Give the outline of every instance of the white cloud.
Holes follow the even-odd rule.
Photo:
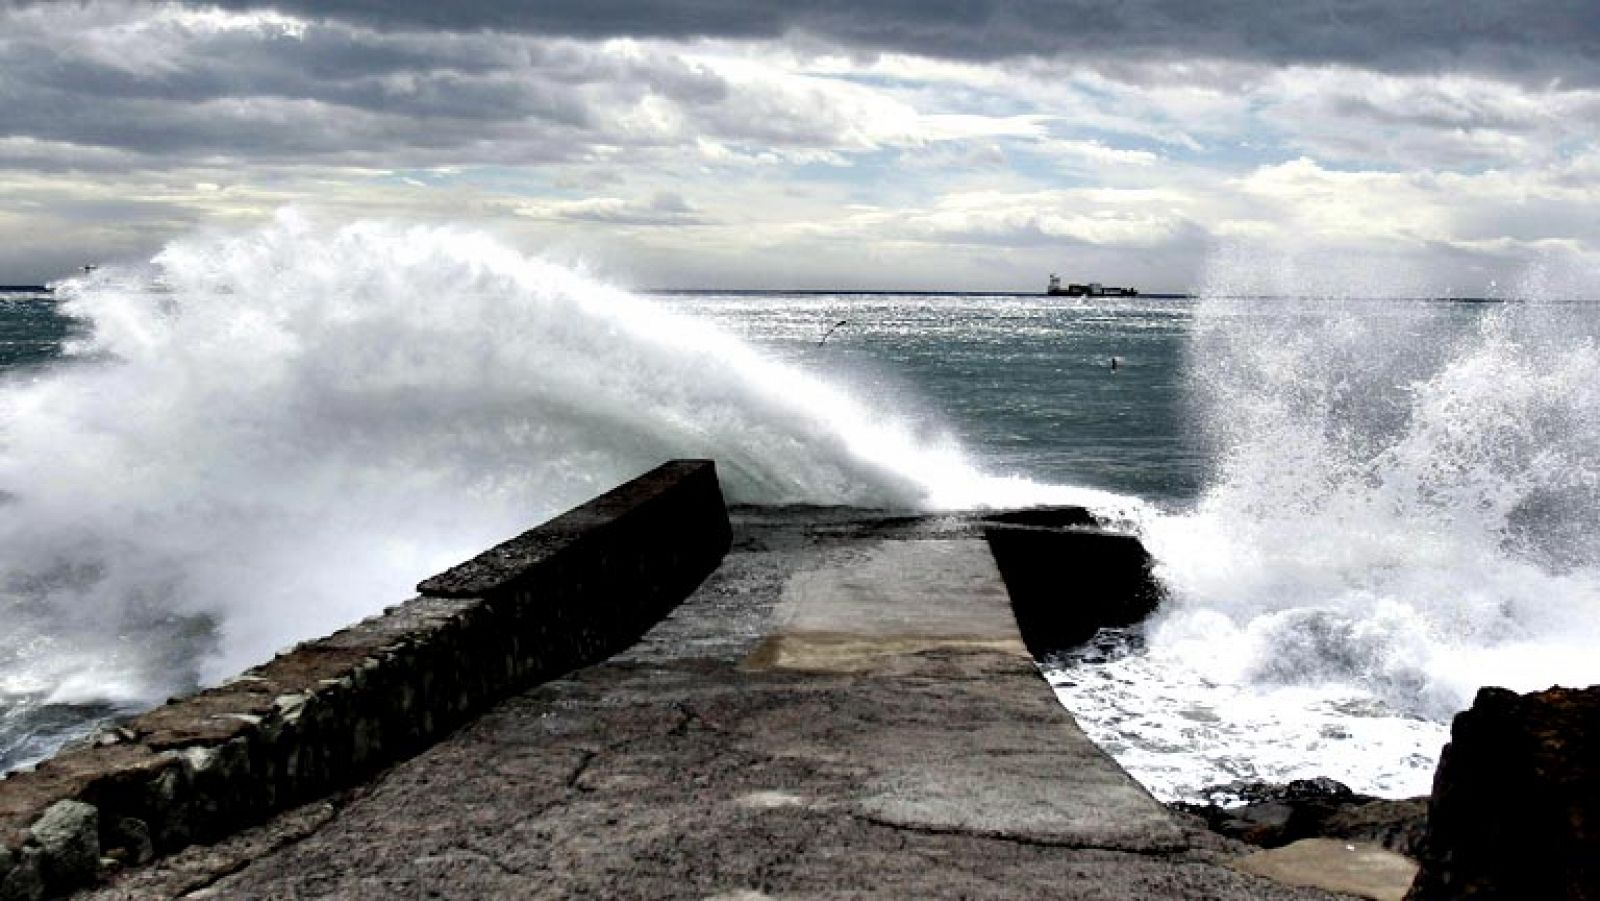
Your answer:
[[[1385,252],[1408,251],[1424,258],[1431,249],[1444,248],[1470,255],[1529,258],[1555,250],[1600,250],[1600,228],[1591,212],[1600,201],[1600,184],[1576,185],[1565,177],[1565,166],[1509,172],[1458,173],[1417,170],[1402,172],[1332,170],[1304,157],[1284,164],[1262,167],[1235,182],[1242,196],[1258,204],[1256,225],[1235,229],[1235,233],[1262,232],[1261,224],[1271,224],[1273,233],[1291,242],[1321,241],[1330,245],[1383,247]]]
[[[582,221],[631,226],[673,226],[705,224],[706,220],[700,213],[679,195],[669,192],[660,192],[649,198],[627,199],[616,197],[594,197],[568,201],[531,201],[517,205],[512,211],[517,215],[533,219]]]
[[[1144,150],[1115,148],[1097,140],[1065,140],[1048,142],[1043,149],[1047,153],[1072,158],[1096,164],[1146,166],[1154,164],[1160,160],[1159,154]]]
[[[1266,121],[1281,131],[1287,144],[1325,159],[1376,162],[1405,166],[1489,166],[1539,163],[1557,157],[1570,142],[1594,143],[1596,122],[1600,120],[1600,90],[1545,87],[1534,88],[1485,78],[1449,74],[1400,76],[1344,69],[1291,69],[1275,72],[1256,92]]]
[[[1196,228],[1188,213],[1196,206],[1194,197],[1158,190],[1082,189],[1020,193],[984,191],[949,194],[922,208],[863,211],[815,228],[818,232],[834,231],[881,240],[914,241],[930,245],[1058,242],[1062,240],[1129,248],[1157,247]]]
[[[1067,245],[1109,269],[1160,271],[1179,288],[1213,241],[1281,242],[1293,236],[1414,259],[1435,270],[1600,248],[1593,211],[1600,174],[1600,93],[1587,78],[1541,81],[1497,75],[1498,68],[1364,67],[1359,56],[1297,56],[1287,65],[1213,43],[1192,53],[1038,55],[992,62],[899,52],[872,54],[816,33],[763,39],[560,36],[557,30],[428,30],[412,20],[380,28],[361,19],[96,0],[85,3],[0,6],[0,94],[9,102],[0,151],[0,185],[12,214],[0,220],[0,241],[45,260],[80,256],[85,246],[132,253],[196,223],[250,219],[286,203],[314,203],[338,214],[467,219],[512,231],[526,240],[603,248],[621,261],[651,260],[659,284],[674,259],[703,278],[718,265],[795,284],[800,263],[819,267],[819,280],[872,277],[861,256],[921,272],[960,268],[970,287],[1000,286]],[[0,281],[36,279],[23,251],[0,254]]]

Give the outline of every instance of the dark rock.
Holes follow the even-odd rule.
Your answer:
[[[1482,688],[1470,709],[1456,716],[1436,774],[1418,877],[1407,897],[1411,901],[1458,899],[1600,899],[1600,687],[1576,690],[1557,687],[1523,696],[1501,688]]]
[[[0,901],[37,901],[43,897],[45,890],[41,864],[42,855],[38,847],[25,847],[15,854],[8,872],[0,868]]]
[[[76,886],[88,883],[96,876],[99,860],[98,811],[94,806],[73,800],[62,800],[50,806],[29,831],[43,853],[42,863],[48,885],[53,889]]]
[[[1284,784],[1255,781],[1237,781],[1205,789],[1202,793],[1218,803],[1226,803],[1226,799],[1235,799],[1246,804],[1271,802],[1306,803],[1357,803],[1375,799],[1371,796],[1357,794],[1342,783],[1327,777],[1317,777],[1312,779],[1294,780]]]
[[[1426,830],[1428,799],[1424,797],[1395,800],[1378,800],[1337,810],[1322,823],[1321,832],[1324,837],[1376,843],[1395,852],[1414,859],[1420,857],[1422,841]]]
[[[1252,781],[1238,781],[1210,787],[1200,792],[1210,803],[1202,804],[1179,803],[1172,806],[1203,818],[1212,830],[1232,838],[1264,847],[1278,847],[1304,838],[1323,837],[1322,822],[1344,807],[1377,800],[1367,796],[1357,795],[1341,783],[1330,779],[1318,778],[1281,784]]]
[[[1290,823],[1295,814],[1295,808],[1287,803],[1268,801],[1226,810],[1215,819],[1207,818],[1214,831],[1245,842],[1263,847],[1277,847],[1288,843],[1299,837],[1290,831]]]
[[[138,865],[150,861],[154,856],[154,846],[148,825],[142,820],[131,817],[118,817],[113,824],[102,830],[102,846],[107,849],[106,855],[125,864]]]
[[[1210,787],[1202,791],[1209,803],[1201,804],[1179,802],[1171,806],[1200,818],[1214,831],[1231,838],[1267,848],[1280,847],[1306,838],[1329,838],[1375,842],[1395,852],[1415,857],[1426,816],[1426,799],[1386,800],[1357,793],[1335,780],[1321,777],[1282,784],[1241,781]]]
[[[983,530],[1011,600],[1021,634],[1031,653],[1041,659],[1088,642],[1102,628],[1134,625],[1142,620],[1158,606],[1163,593],[1152,575],[1152,560],[1136,536],[1092,528],[1002,524],[993,521]]]

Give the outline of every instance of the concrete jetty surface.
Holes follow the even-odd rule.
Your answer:
[[[818,898],[1321,899],[1340,897],[1245,875],[1226,866],[1244,850],[1169,813],[1078,731],[1028,657],[979,523],[969,516],[893,518],[847,509],[733,508],[733,551],[684,603],[624,653],[511,697],[436,745],[353,790],[298,808],[213,845],[189,847],[82,894],[88,898]]]

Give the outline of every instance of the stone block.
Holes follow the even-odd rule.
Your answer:
[[[53,804],[30,828],[31,837],[37,844],[42,855],[41,863],[47,886],[53,892],[86,884],[96,876],[99,860],[99,811],[94,806],[68,799]]]
[[[1132,625],[1146,617],[1161,601],[1161,591],[1151,574],[1152,561],[1136,536],[1092,528],[992,523],[983,530],[1009,593],[1022,636],[1035,657],[1042,658],[1053,652],[1073,648],[1092,638],[1099,629]]]

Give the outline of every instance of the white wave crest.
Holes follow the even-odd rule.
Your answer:
[[[181,239],[140,269],[108,269],[61,287],[67,311],[93,326],[67,364],[4,383],[0,396],[0,600],[16,627],[0,652],[0,693],[48,691],[58,700],[155,698],[191,680],[226,676],[289,642],[329,631],[406,597],[416,580],[672,457],[714,457],[732,500],[948,508],[1065,498],[1023,479],[989,478],[955,445],[808,373],[779,364],[710,326],[464,230],[376,223],[323,226],[290,212],[254,232]]]
[[[1211,293],[1198,304],[1188,367],[1193,418],[1211,446],[1214,470],[1194,511],[1148,520],[1144,533],[1171,598],[1147,632],[1146,652],[1108,666],[1104,690],[1068,686],[1063,693],[1108,740],[1129,749],[1126,763],[1168,797],[1225,779],[1341,775],[1357,787],[1386,794],[1424,792],[1448,720],[1485,684],[1524,690],[1600,682],[1600,475],[1600,307],[1533,298],[1493,305],[1333,297],[1244,299],[1231,295],[1237,269],[1297,271],[1275,259],[1226,256],[1215,261]],[[1204,722],[1184,722],[1180,711],[1201,708]]]

